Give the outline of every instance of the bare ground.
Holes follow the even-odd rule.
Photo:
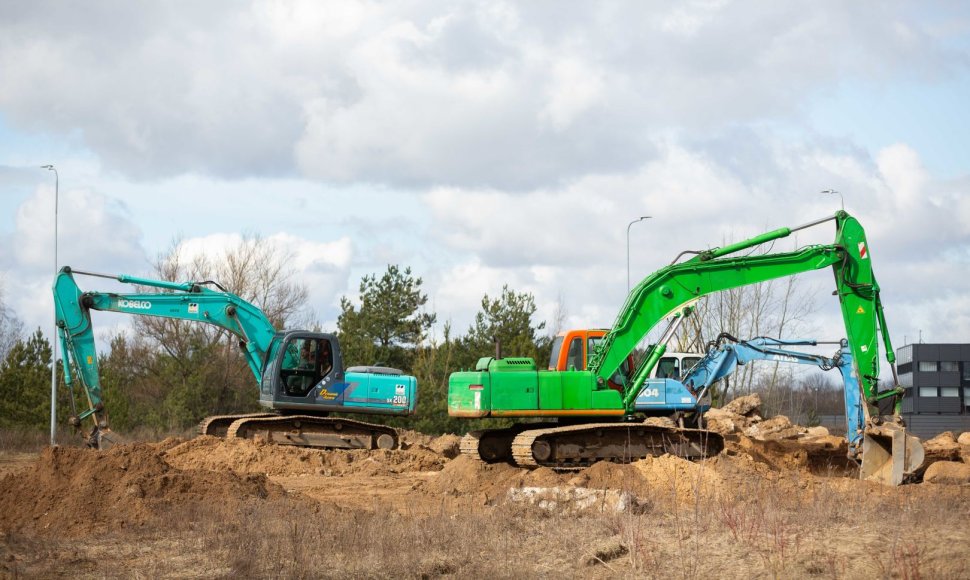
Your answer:
[[[576,472],[530,471],[506,465],[483,465],[464,457],[453,458],[454,440],[409,434],[406,449],[395,451],[321,451],[205,437],[123,445],[103,453],[64,447],[33,453],[0,452],[0,577],[261,577],[284,578],[353,577],[525,577],[964,578],[970,576],[970,486],[913,484],[893,489],[857,480],[837,441],[810,444],[732,437],[722,455],[697,464],[666,456],[626,465],[600,463]]]

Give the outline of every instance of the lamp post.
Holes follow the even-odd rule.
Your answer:
[[[50,444],[52,447],[56,445],[56,405],[57,383],[57,356],[58,332],[55,306],[54,319],[54,330],[52,338],[51,403],[50,426]],[[54,257],[55,277],[58,270],[58,258],[57,254],[58,244],[58,209],[59,187],[59,176],[57,170],[51,163],[40,167],[54,172],[55,176],[55,201],[54,224]]]
[[[841,208],[844,212],[844,199],[842,195],[839,191],[832,189],[829,189],[821,191],[821,193],[826,194],[838,194],[840,198],[841,204]]]
[[[630,291],[630,229],[633,224],[637,223],[646,219],[649,219],[653,216],[642,216],[637,219],[632,221],[628,224],[627,231],[627,271],[628,295]]]

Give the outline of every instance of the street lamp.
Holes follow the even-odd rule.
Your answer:
[[[630,229],[633,224],[637,223],[646,219],[649,219],[653,216],[642,216],[637,219],[632,221],[628,224],[627,231],[627,271],[628,295],[630,291]]]
[[[53,447],[56,443],[56,418],[57,370],[57,356],[58,332],[55,306],[54,317],[54,330],[52,338],[51,403],[50,426],[50,445]],[[58,241],[58,209],[59,187],[59,177],[57,169],[51,164],[41,166],[41,168],[54,172],[55,176],[55,201],[54,224],[54,272],[56,277],[58,269],[58,259],[57,255]]]
[[[838,194],[840,198],[841,202],[841,208],[844,212],[844,199],[842,195],[839,191],[832,189],[829,189],[821,191],[822,194]]]

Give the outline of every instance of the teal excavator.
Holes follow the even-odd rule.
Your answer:
[[[399,446],[398,431],[387,426],[328,416],[332,412],[377,415],[412,415],[415,409],[417,393],[416,379],[396,369],[379,366],[344,367],[343,356],[336,335],[299,330],[277,331],[262,310],[214,282],[171,282],[124,275],[107,275],[64,268],[57,274],[53,287],[58,335],[64,353],[63,372],[71,398],[71,425],[79,429],[86,420],[92,423],[86,438],[90,446],[101,448],[113,440],[101,387],[91,314],[93,310],[194,321],[216,326],[235,336],[258,385],[259,403],[267,412],[207,417],[199,426],[202,434],[226,437],[256,438],[279,444],[312,447],[337,448],[393,449]],[[75,274],[106,278],[156,291],[127,293],[81,291],[74,278]],[[87,400],[87,409],[79,411],[74,392],[75,379],[80,382]]]
[[[690,459],[716,455],[723,447],[723,437],[704,429],[668,428],[644,423],[645,406],[662,392],[647,382],[673,335],[696,301],[708,294],[824,268],[832,269],[864,415],[861,477],[896,486],[914,473],[923,457],[918,440],[906,432],[900,415],[903,392],[896,379],[895,359],[864,230],[858,221],[842,210],[835,215],[792,228],[781,228],[720,248],[683,252],[669,265],[646,277],[632,290],[609,332],[597,343],[586,370],[539,370],[531,358],[481,358],[473,370],[454,373],[449,378],[448,408],[450,416],[470,418],[541,418],[544,422],[520,423],[509,428],[473,431],[462,440],[461,452],[486,462],[509,461],[522,466],[546,466],[558,469],[576,469],[601,460],[628,462],[644,457],[668,453]],[[836,237],[832,244],[806,246],[793,252],[739,255],[743,251],[827,222],[834,222]],[[651,346],[639,367],[628,375],[618,372],[640,342],[664,320],[670,320],[657,343]],[[889,389],[879,389],[880,337],[892,372],[893,384]],[[683,403],[692,405],[694,400],[685,395]]]

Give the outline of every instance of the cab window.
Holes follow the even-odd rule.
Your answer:
[[[702,357],[683,357],[681,365],[681,378],[692,370],[702,359]]]
[[[679,360],[674,357],[662,357],[657,365],[656,374],[656,378],[660,379],[669,378],[678,378],[680,373]]]
[[[280,369],[280,378],[284,394],[291,396],[306,396],[313,388],[329,374],[332,369],[332,352],[330,343],[327,339],[309,338],[294,338],[286,345]]]
[[[563,336],[556,336],[553,343],[548,366],[548,370],[555,370],[557,367],[562,346],[564,340]]]
[[[583,353],[583,339],[579,337],[575,337],[570,343],[566,364],[566,370],[584,370],[585,368]]]

